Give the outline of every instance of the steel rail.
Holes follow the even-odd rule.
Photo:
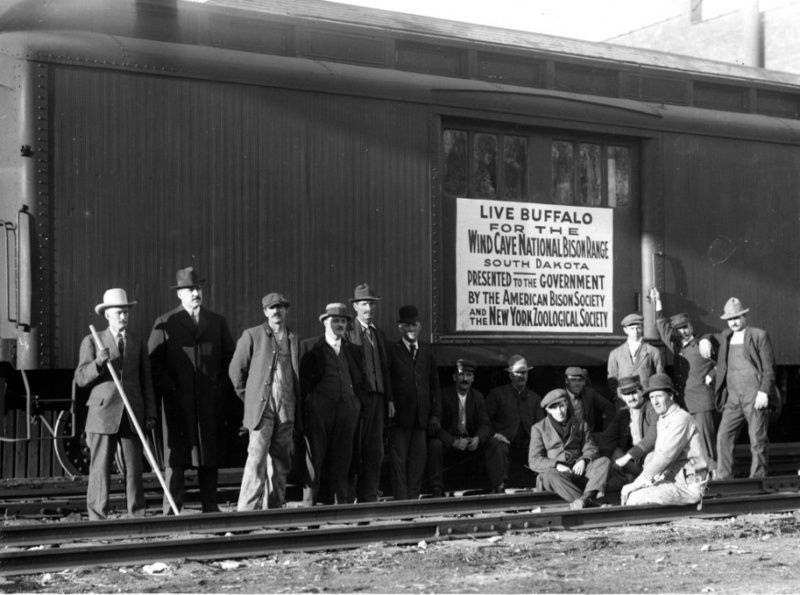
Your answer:
[[[704,501],[700,510],[695,506],[616,506],[575,511],[559,510],[511,514],[503,513],[477,518],[448,518],[389,523],[249,534],[230,534],[193,539],[120,543],[17,551],[0,554],[0,574],[7,575],[111,565],[130,565],[187,559],[224,559],[264,555],[282,551],[313,551],[351,548],[378,542],[386,542],[398,544],[434,541],[467,535],[480,536],[509,531],[529,531],[598,528],[619,525],[659,523],[685,517],[717,517],[748,513],[773,513],[797,510],[800,506],[800,493],[779,493],[753,497],[720,498]]]

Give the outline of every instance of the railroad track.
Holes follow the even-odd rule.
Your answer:
[[[709,517],[760,512],[780,512],[800,509],[800,484],[797,476],[711,483],[701,510],[693,506],[614,506],[578,511],[567,510],[565,503],[550,493],[534,492],[338,506],[326,506],[240,513],[201,514],[96,522],[80,522],[9,526],[0,529],[0,574],[22,574],[101,565],[128,565],[185,559],[213,559],[258,556],[280,551],[308,551],[348,548],[379,542],[399,544],[433,541],[468,535],[483,536],[508,531],[535,531],[663,522],[686,516]],[[23,550],[32,544],[37,549]]]

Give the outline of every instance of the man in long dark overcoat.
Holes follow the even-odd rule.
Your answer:
[[[224,400],[230,389],[227,371],[235,346],[225,318],[203,307],[202,281],[192,266],[177,271],[175,289],[181,305],[155,320],[148,343],[156,394],[162,405],[165,448],[166,481],[176,505],[182,507],[185,492],[184,473],[187,467],[197,467],[203,513],[219,511],[216,497],[224,405]],[[164,508],[165,514],[170,510],[165,500]]]

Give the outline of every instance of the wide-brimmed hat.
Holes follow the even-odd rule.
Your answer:
[[[749,312],[749,309],[744,307],[741,301],[737,297],[732,297],[725,303],[723,314],[719,317],[724,320],[727,320],[739,317]]]
[[[644,319],[642,315],[638,313],[632,313],[627,315],[622,319],[621,324],[623,328],[630,325],[639,324],[639,325],[643,324]]]
[[[128,301],[127,295],[125,290],[120,288],[113,288],[105,291],[103,297],[103,302],[95,306],[95,311],[99,316],[108,308],[115,307],[131,307],[137,304],[137,301]]]
[[[643,389],[639,376],[627,376],[619,379],[617,389],[623,394],[629,394]]]
[[[506,369],[506,371],[514,373],[518,373],[525,372],[531,370],[535,366],[529,366],[527,362],[526,358],[519,354],[515,354],[510,357],[508,361],[508,366]]]
[[[349,320],[353,317],[344,303],[328,303],[325,308],[325,312],[319,316],[320,323],[326,319],[332,317],[343,317]]]
[[[181,289],[201,286],[205,283],[206,279],[200,279],[199,276],[194,267],[186,267],[188,268],[179,269],[176,273],[176,284],[170,288],[173,289]]]
[[[397,323],[402,324],[414,324],[419,322],[419,313],[417,307],[413,305],[406,305],[399,308],[398,317]]]
[[[588,371],[583,368],[575,366],[570,366],[565,371],[565,377],[577,377],[588,378]]]
[[[688,314],[684,313],[680,313],[674,315],[670,317],[670,324],[671,328],[675,330],[686,327],[690,324],[690,320]]]
[[[354,296],[348,300],[349,302],[368,301],[375,301],[383,299],[379,296],[374,294],[370,286],[366,283],[363,283],[355,287]]]
[[[456,369],[457,373],[474,373],[477,366],[475,362],[471,360],[467,359],[457,359],[456,362]]]
[[[648,383],[648,387],[644,392],[644,397],[649,397],[652,392],[659,391],[668,391],[673,395],[677,394],[671,378],[666,374],[658,373],[650,376]]]
[[[560,388],[552,390],[546,394],[541,403],[541,407],[546,409],[548,407],[559,401],[567,399],[567,393],[565,389]]]
[[[273,292],[266,295],[262,298],[262,308],[265,309],[278,305],[281,305],[288,308],[290,304],[286,298],[282,294]]]

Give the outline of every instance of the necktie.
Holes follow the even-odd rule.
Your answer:
[[[374,345],[373,330],[371,326],[369,326],[365,328],[365,333],[370,343],[370,344]]]
[[[459,424],[458,429],[461,435],[466,437],[467,431],[466,426],[466,422],[465,401],[462,401],[459,397]]]
[[[192,318],[196,326],[197,325],[199,324],[199,311],[196,310],[192,312]]]
[[[125,345],[124,344],[124,337],[123,333],[119,333],[118,336],[118,342],[117,344],[120,355],[120,359],[124,358]]]
[[[416,359],[417,349],[417,345],[415,344],[411,344],[410,347],[411,356],[414,361]]]

